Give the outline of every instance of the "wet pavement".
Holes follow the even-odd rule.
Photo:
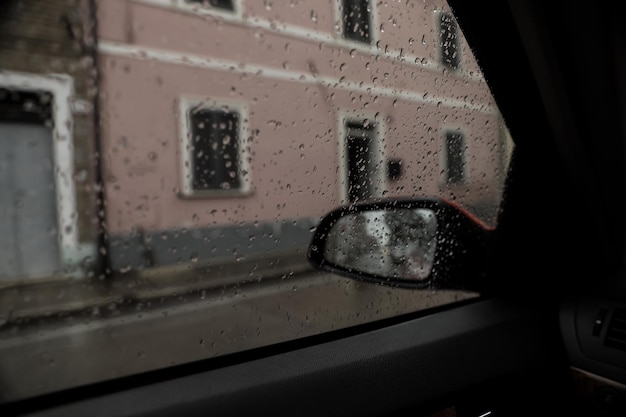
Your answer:
[[[309,270],[284,274],[271,279],[203,290],[184,291],[176,295],[112,302],[71,314],[62,314],[18,320],[14,323],[6,323],[0,329],[0,385],[1,401],[9,401],[185,363],[203,360],[352,326],[469,298],[476,294],[451,291],[393,289]]]

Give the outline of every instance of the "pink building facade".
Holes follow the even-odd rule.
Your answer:
[[[312,229],[322,215],[341,204],[385,197],[443,196],[457,201],[491,222],[498,207],[510,146],[505,127],[475,60],[443,1],[400,2],[323,0],[279,1],[233,0],[192,1],[178,0],[99,0],[97,4],[100,80],[100,126],[108,248],[112,268],[117,271],[219,259],[229,260],[306,249]]]

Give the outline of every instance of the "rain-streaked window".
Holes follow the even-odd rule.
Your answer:
[[[310,241],[323,216],[340,206],[390,199],[444,198],[472,213],[491,226],[496,226],[513,142],[479,68],[445,0],[418,2],[338,0],[323,1],[159,0],[10,0],[0,2],[0,377],[1,402],[24,400],[63,390],[285,342],[480,296],[474,292],[431,287],[412,291],[370,285],[313,269],[307,258]],[[364,236],[377,244],[382,256],[426,283],[432,269],[411,258],[400,244],[392,254],[385,245],[414,237],[407,224],[419,225],[427,235],[435,226],[428,211],[401,210],[390,216],[366,216],[340,230],[364,229]]]

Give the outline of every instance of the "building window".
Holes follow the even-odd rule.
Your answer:
[[[182,109],[185,120],[183,127],[183,136],[185,140],[185,152],[183,156],[183,175],[185,179],[183,186],[183,194],[190,196],[237,194],[245,193],[247,189],[246,171],[243,167],[244,161],[242,140],[243,132],[241,109],[229,107],[207,106],[203,103],[190,103],[183,101]]]
[[[369,0],[342,0],[343,34],[344,38],[354,41],[365,43],[371,43],[371,10]]]
[[[465,139],[463,133],[457,131],[452,132],[446,132],[445,137],[445,165],[446,183],[451,184],[459,184],[464,183],[466,178],[465,171]]]
[[[443,65],[450,69],[458,69],[460,65],[460,57],[461,59],[457,24],[454,17],[451,13],[443,12],[439,14],[439,42],[441,61]]]
[[[191,138],[192,184],[193,191],[238,189],[240,185],[238,169],[238,141],[237,134],[239,118],[236,112],[208,109],[198,109],[190,111],[189,118]]]
[[[234,7],[233,0],[186,0],[187,3],[193,4],[197,4],[229,11],[234,11]]]
[[[0,121],[11,122],[44,124],[52,122],[52,95],[47,92],[23,91],[0,88]]]

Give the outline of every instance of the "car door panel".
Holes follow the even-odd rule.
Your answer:
[[[478,406],[512,412],[534,407],[549,382],[557,367],[552,356],[554,327],[542,309],[495,300],[481,300],[390,324],[378,323],[377,328],[346,336],[342,332],[321,336],[332,340],[316,343],[316,337],[310,337],[310,346],[294,347],[288,343],[277,348],[285,352],[254,358],[255,352],[249,352],[250,359],[238,358],[238,363],[210,370],[175,377],[160,381],[158,373],[153,376],[154,382],[120,391],[102,394],[97,384],[89,390],[90,398],[31,412],[28,416],[114,415],[119,416],[214,415],[243,415],[252,410],[261,415],[387,415],[398,413],[421,415],[430,408],[455,406],[459,409]],[[81,390],[66,393],[66,398],[81,397]],[[198,369],[211,367],[211,361],[194,365]],[[194,366],[185,365],[186,372],[193,372]],[[45,405],[45,400],[31,405]],[[472,398],[462,395],[471,392]],[[126,386],[121,380],[117,386]]]

